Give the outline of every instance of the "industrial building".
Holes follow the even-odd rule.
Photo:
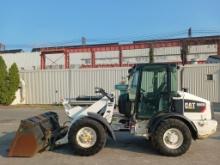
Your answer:
[[[180,55],[182,46],[187,44],[188,52],[187,59],[189,63],[206,63],[207,57],[215,55],[220,55],[220,36],[204,36],[202,37],[195,37],[181,38],[171,39],[151,40],[135,41],[131,43],[127,44],[113,43],[105,44],[85,45],[63,46],[51,47],[37,48],[33,48],[31,52],[25,52],[19,49],[17,50],[4,50],[0,51],[0,55],[5,59],[7,65],[11,65],[15,61],[21,70],[51,69],[86,68],[111,67],[125,67],[130,66],[137,63],[149,63],[149,52],[150,48],[153,48],[155,62],[165,62],[180,63],[181,59]]]

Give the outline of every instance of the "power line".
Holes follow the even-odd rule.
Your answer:
[[[114,38],[87,38],[87,43],[89,44],[108,43],[118,42],[120,43],[127,42],[131,42],[141,40],[149,40],[162,39],[180,37],[187,37],[187,30],[188,29],[184,30],[173,32],[157,34],[149,33],[151,34],[138,35],[132,34],[134,35],[116,37]],[[7,47],[14,48],[25,48],[30,49],[36,47],[45,47],[58,46],[63,45],[61,46],[76,45],[80,45],[81,43],[81,39],[70,39],[72,40],[68,40],[56,42],[52,42],[37,44],[6,44]],[[193,36],[206,35],[211,35],[215,34],[218,35],[220,34],[220,30],[214,29],[192,29],[192,34]]]

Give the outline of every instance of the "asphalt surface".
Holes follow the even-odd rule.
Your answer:
[[[21,119],[24,119],[31,116],[45,112],[47,108],[29,107],[9,107],[0,107],[0,165],[40,165],[38,164],[47,165],[65,165],[69,164],[76,165],[113,165],[125,165],[148,165],[146,164],[155,165],[159,164],[168,165],[187,165],[191,164],[196,165],[216,165],[220,164],[220,129],[211,137],[205,140],[198,140],[193,142],[189,151],[185,154],[181,156],[177,157],[168,157],[160,155],[154,150],[150,143],[143,138],[137,137],[132,136],[125,132],[121,132],[116,134],[117,138],[117,142],[113,142],[110,138],[108,141],[105,148],[100,152],[94,156],[86,157],[77,156],[72,154],[72,150],[67,145],[58,148],[53,151],[45,151],[45,152],[36,154],[33,158],[7,158],[7,151],[18,127]],[[61,107],[56,107],[54,111],[59,114],[61,123],[65,120],[65,116],[64,112]],[[219,112],[215,114],[216,119],[220,122],[220,114]]]

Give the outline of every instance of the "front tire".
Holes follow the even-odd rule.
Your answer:
[[[152,141],[153,145],[161,154],[169,156],[178,156],[184,154],[189,148],[190,147],[192,138],[191,133],[188,127],[181,121],[177,119],[168,119],[166,120],[161,122],[152,136]]]
[[[107,137],[106,132],[103,126],[98,122],[94,120],[88,118],[85,118],[81,119],[71,126],[69,133],[68,138],[69,143],[75,154],[83,156],[88,156],[93,155],[100,151],[105,145]]]

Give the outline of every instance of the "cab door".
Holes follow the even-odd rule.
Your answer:
[[[167,67],[162,67],[164,68],[152,66],[151,68],[147,67],[142,69],[141,78],[140,89],[139,100],[137,104],[137,118],[143,119],[150,118],[156,113],[163,110],[167,108],[168,100],[167,96],[168,92],[167,87],[167,80],[168,82],[167,75]]]

